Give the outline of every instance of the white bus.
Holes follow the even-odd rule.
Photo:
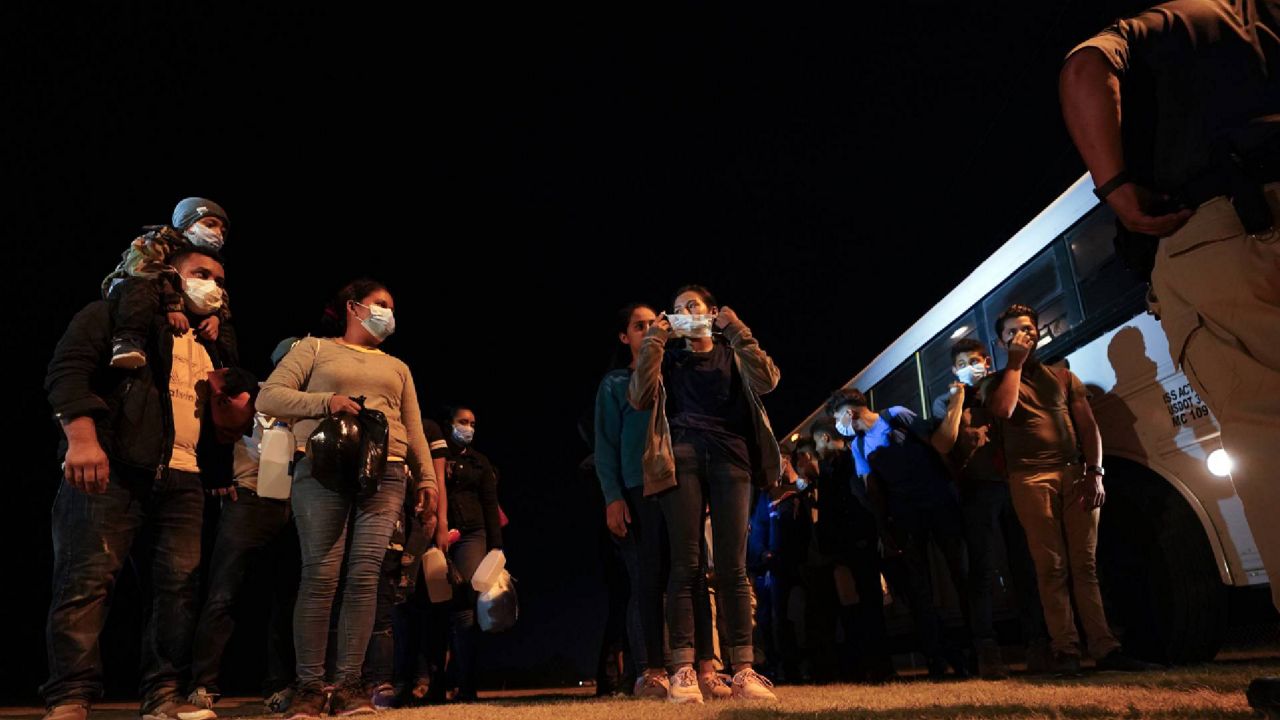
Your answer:
[[[1123,267],[1114,250],[1114,215],[1092,195],[1093,186],[1087,175],[1076,182],[846,384],[866,393],[874,409],[902,405],[929,418],[934,400],[952,383],[950,345],[960,338],[978,338],[990,348],[998,368],[1004,366],[1005,352],[995,341],[994,317],[1015,301],[1038,309],[1042,326],[1039,355],[1045,362],[1067,361],[1089,389],[1104,443],[1107,498],[1101,517],[1098,552],[1100,580],[1111,623],[1132,653],[1169,663],[1212,659],[1221,644],[1227,611],[1228,588],[1261,585],[1268,581],[1230,476],[1230,461],[1222,450],[1217,423],[1172,360],[1159,322],[1145,311],[1145,286]],[[821,407],[789,434],[789,441],[826,415]]]

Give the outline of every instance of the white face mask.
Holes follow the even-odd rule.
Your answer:
[[[217,311],[222,306],[223,298],[222,290],[213,280],[198,278],[184,277],[183,281],[187,307],[194,313],[198,315],[209,315]]]
[[[356,302],[354,304],[369,310],[370,316],[360,321],[363,328],[378,340],[383,341],[395,332],[395,322],[393,310],[376,305],[371,306]]]
[[[966,365],[960,368],[955,371],[956,376],[959,381],[967,385],[974,386],[983,378],[987,375],[987,368],[984,363],[983,365]]]
[[[674,314],[666,316],[672,327],[673,334],[677,337],[698,338],[711,337],[713,324],[715,316],[708,314],[695,315],[685,314]]]
[[[855,429],[852,424],[852,420],[841,419],[836,422],[836,430],[842,435],[846,437],[851,437],[855,435]]]
[[[209,248],[215,250],[220,250],[224,243],[223,234],[221,230],[215,230],[198,222],[189,227],[183,234],[193,245]]]

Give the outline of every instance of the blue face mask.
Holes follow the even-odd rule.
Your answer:
[[[383,341],[395,332],[395,323],[394,314],[391,309],[375,305],[366,305],[353,301],[356,305],[368,309],[370,313],[369,317],[361,320],[361,326],[379,341]]]
[[[455,424],[452,427],[452,433],[455,440],[465,446],[470,445],[474,437],[474,428]]]
[[[851,437],[855,435],[855,429],[850,420],[842,419],[836,422],[836,430],[842,435],[846,437]]]
[[[987,373],[987,367],[984,365],[967,365],[960,368],[955,371],[958,380],[963,383],[970,386],[975,386]]]

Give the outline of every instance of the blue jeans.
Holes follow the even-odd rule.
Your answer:
[[[141,692],[145,708],[180,692],[180,681],[189,668],[192,633],[195,626],[204,496],[199,475],[172,470],[159,479],[113,467],[106,492],[90,495],[62,482],[52,508],[52,533],[54,556],[52,599],[45,633],[50,677],[40,690],[47,706],[91,703],[101,697],[103,689],[99,636],[106,618],[109,599],[122,566],[132,551],[135,537],[144,529],[153,533],[149,546],[135,549],[149,560],[149,568],[142,566],[150,581],[150,609],[143,627]]]
[[[747,531],[753,490],[749,470],[720,456],[702,442],[679,442],[673,446],[678,485],[659,496],[670,542],[670,575],[667,588],[667,610],[668,630],[673,664],[678,666],[695,662],[694,596],[697,578],[703,571],[700,554],[703,546],[703,508],[710,504],[716,583],[727,631],[721,642],[727,664],[753,663],[751,591],[745,567]]]
[[[210,564],[209,591],[197,625],[193,650],[192,687],[204,687],[211,693],[218,694],[218,677],[225,648],[235,628],[234,610],[249,566],[254,562],[270,563],[272,580],[267,646],[267,676],[263,682],[263,695],[268,696],[292,683],[295,663],[291,630],[299,579],[299,549],[289,501],[259,497],[254,491],[240,489],[237,500],[224,499]]]
[[[297,684],[302,687],[322,685],[331,613],[343,568],[344,550],[346,563],[343,592],[337,625],[334,682],[342,683],[359,681],[373,626],[378,582],[386,548],[399,515],[406,490],[407,472],[403,463],[388,463],[384,478],[371,496],[359,497],[328,490],[311,475],[310,461],[304,458],[295,467],[292,500],[302,556],[301,580],[294,617],[294,642],[297,661]],[[347,537],[350,526],[349,551]]]
[[[487,537],[484,528],[467,530],[449,549],[450,560],[463,580],[463,586],[454,586],[453,601],[450,617],[453,645],[453,655],[450,662],[461,698],[474,699],[477,688],[477,669],[476,665],[480,632],[475,613],[478,594],[470,585],[470,580],[487,553]]]

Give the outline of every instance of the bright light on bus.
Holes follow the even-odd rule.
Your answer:
[[[1231,474],[1233,467],[1233,461],[1225,449],[1220,448],[1210,453],[1207,459],[1208,470],[1214,475],[1218,477],[1227,477]]]
[[[798,433],[793,433],[791,437],[791,442],[793,443],[797,442],[800,438],[800,434]]]
[[[967,325],[958,328],[951,334],[950,339],[953,340],[959,339],[969,332],[969,329]]]

